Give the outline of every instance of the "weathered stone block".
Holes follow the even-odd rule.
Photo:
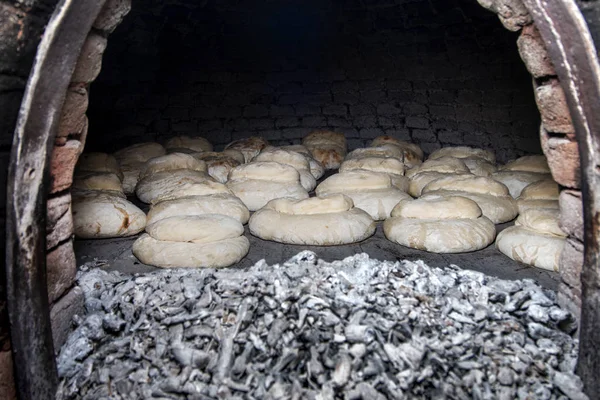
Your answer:
[[[566,241],[560,260],[560,274],[562,282],[575,289],[581,290],[581,275],[584,257],[584,248],[583,244],[575,239],[568,238]]]
[[[71,87],[67,92],[65,102],[63,106],[62,112],[57,134],[57,139],[62,137],[66,141],[68,136],[72,134],[80,134],[82,131],[86,122],[86,116],[85,114],[88,107],[88,93],[85,87]]]
[[[51,180],[51,185],[50,194],[55,193],[67,189],[71,186],[73,178],[73,172],[79,156],[83,149],[82,143],[77,140],[68,140],[64,146],[54,146],[51,158],[51,166],[50,170]]]
[[[540,128],[540,136],[542,149],[547,158],[550,169],[554,180],[563,186],[570,188],[580,188],[581,183],[580,179],[580,161],[578,147],[578,143],[569,139],[566,135],[558,137],[549,135],[543,125]]]
[[[579,322],[581,315],[581,291],[570,287],[560,282],[558,290],[558,304],[573,314]]]
[[[534,92],[537,105],[540,112],[543,126],[548,132],[568,134],[574,134],[574,128],[566,100],[565,94],[558,80],[552,79],[539,86],[536,86]]]
[[[555,71],[543,41],[538,30],[534,24],[532,24],[523,28],[520,36],[517,41],[519,53],[527,69],[533,77],[538,78],[546,76],[556,75]]]
[[[6,400],[12,400],[16,399],[16,393],[14,384],[13,367],[12,355],[10,350],[6,351],[4,348],[3,351],[0,351],[0,398]]]
[[[83,292],[80,287],[75,286],[54,304],[51,308],[50,314],[53,336],[55,352],[57,353],[65,342],[71,330],[72,324],[72,320],[74,316],[83,314],[84,310],[84,299]]]
[[[48,253],[46,256],[47,281],[48,287],[48,295],[50,303],[54,302],[57,299],[69,288],[74,285],[76,273],[76,260],[72,241],[67,241]]]
[[[584,221],[583,214],[583,207],[581,193],[582,192],[570,190],[562,190],[559,196],[560,214],[559,227],[570,236],[575,238],[581,242],[584,240],[584,229],[583,225]]]
[[[54,247],[59,243],[71,237],[73,233],[73,222],[71,210],[71,195],[67,193],[56,197],[49,198],[47,204],[47,213],[46,234],[47,236],[46,249],[50,249]]]
[[[367,139],[372,139],[378,136],[380,136],[384,134],[383,130],[379,128],[364,128],[359,130],[359,132],[360,138]]]
[[[100,12],[93,25],[94,28],[110,33],[120,24],[123,19],[131,10],[131,0],[108,0],[105,4]]]
[[[517,31],[523,27],[532,23],[533,19],[529,14],[527,9],[524,5],[521,0],[477,0],[480,5],[496,13],[505,27],[509,30],[513,31]]]
[[[97,34],[91,33],[87,38],[83,46],[74,72],[71,81],[77,83],[90,83],[95,80],[100,72],[102,64],[102,57],[107,45],[107,39]]]
[[[429,128],[429,121],[428,119],[423,117],[418,117],[410,116],[406,118],[406,127],[411,128],[425,129]]]

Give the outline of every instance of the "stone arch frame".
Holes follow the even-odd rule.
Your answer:
[[[86,87],[100,71],[94,62],[101,58],[105,41],[98,37],[97,17],[103,15],[107,21],[104,31],[107,35],[118,24],[129,4],[128,0],[109,0],[103,9],[105,1],[79,0],[64,0],[56,9],[43,38],[30,76],[14,136],[8,182],[7,261],[8,294],[15,363],[28,367],[16,369],[16,383],[21,398],[51,398],[57,383],[50,326],[46,280],[46,224],[53,226],[47,241],[60,240],[55,237],[57,224],[68,228],[70,198],[66,200],[67,212],[48,215],[48,220],[44,219],[48,197],[54,185],[57,193],[69,189],[74,166],[85,142],[87,97]],[[526,66],[533,76],[537,102],[542,118],[541,136],[544,152],[548,157],[555,180],[568,189],[580,189],[583,200],[584,230],[578,233],[577,226],[563,224],[572,239],[584,241],[581,335],[579,371],[586,385],[586,392],[593,398],[600,396],[600,383],[594,378],[600,363],[592,350],[600,346],[600,298],[598,294],[598,256],[600,251],[598,237],[600,192],[600,118],[593,113],[600,108],[600,68],[586,24],[573,0],[549,3],[539,0],[477,0],[481,5],[496,13],[507,29],[520,32],[519,47]],[[70,104],[76,104],[84,119],[59,117]],[[76,95],[85,97],[83,102],[70,102],[66,95],[70,81]],[[574,204],[561,195],[561,214],[565,213]],[[72,124],[81,136],[72,137],[71,129],[61,132],[60,124]],[[573,289],[580,282],[576,279],[562,284],[562,292]],[[561,162],[566,158],[569,169]],[[67,220],[59,221],[66,214]]]

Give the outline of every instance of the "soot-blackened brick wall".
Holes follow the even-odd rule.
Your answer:
[[[515,34],[505,31],[495,15],[481,8],[475,0],[420,0],[265,2],[206,1],[201,5],[152,0],[134,3],[133,10],[109,40],[102,73],[90,90],[90,132],[87,149],[110,151],[139,140],[162,140],[176,134],[202,135],[218,145],[249,135],[262,135],[276,144],[297,142],[312,129],[326,127],[346,133],[351,148],[363,146],[376,135],[389,134],[419,143],[427,153],[440,146],[464,144],[494,149],[501,161],[532,152],[540,152],[538,132],[539,118],[533,97],[531,79],[518,55]]]

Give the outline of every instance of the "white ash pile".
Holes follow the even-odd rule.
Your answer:
[[[248,270],[170,270],[133,277],[97,269],[80,272],[78,279],[85,292],[88,315],[82,318],[57,358],[62,381],[59,398],[108,399],[389,399],[587,399],[574,372],[578,344],[570,335],[575,324],[571,315],[557,306],[554,292],[543,289],[530,280],[507,281],[452,267],[444,270],[430,267],[419,261],[379,262],[363,254],[330,263],[319,260],[313,252],[304,251],[282,265],[268,266],[263,260]]]

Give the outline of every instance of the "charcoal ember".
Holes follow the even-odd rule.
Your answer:
[[[577,323],[572,315],[558,306],[555,294],[544,289],[531,280],[507,281],[451,265],[447,268],[431,268],[421,261],[381,262],[362,254],[331,262],[322,261],[314,252],[304,251],[281,264],[269,265],[263,260],[248,269],[174,269],[132,276],[98,269],[99,263],[85,264],[76,277],[85,294],[86,314],[80,317],[57,358],[60,377],[59,399],[98,399],[102,398],[161,399],[384,399],[472,398],[481,399],[585,399],[579,379],[574,373],[578,351],[577,342],[570,335]]]

